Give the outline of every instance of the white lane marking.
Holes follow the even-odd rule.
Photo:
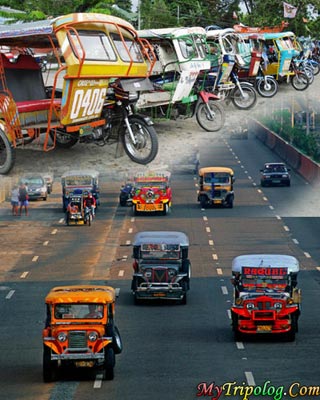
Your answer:
[[[246,174],[248,174],[248,171],[246,170],[243,172]]]
[[[258,193],[262,193],[261,189],[257,189]]]
[[[307,258],[311,258],[311,256],[308,252],[304,252],[305,257]]]
[[[129,241],[128,239],[126,242],[126,245],[130,245],[131,243],[130,239]]]
[[[283,227],[285,231],[288,231],[286,232],[290,231],[289,227],[284,225],[284,227]]]
[[[124,270],[120,270],[118,274],[119,278],[120,277],[124,276]]]
[[[38,261],[39,257],[40,256],[35,256],[32,258],[32,262],[34,262]]]
[[[27,271],[23,272],[20,276],[20,278],[24,279],[25,278],[26,278],[29,273],[29,271]]]
[[[266,201],[268,201],[268,198],[264,196],[263,195],[263,200]]]
[[[209,242],[208,242],[210,246],[214,246],[214,241],[213,240],[209,240]]]
[[[102,374],[98,374],[97,373],[96,378],[94,382],[93,388],[96,389],[100,389],[102,385],[103,376]]]
[[[251,180],[252,180],[252,178],[249,174],[248,176],[248,179]]]
[[[211,231],[210,227],[206,227],[206,232],[211,232]]]
[[[276,218],[279,220],[281,220],[281,217],[278,215],[276,215]]]
[[[254,181],[253,184],[254,187],[257,185]]]
[[[228,318],[231,319],[231,311],[229,310],[227,310]]]
[[[120,288],[115,288],[115,293],[116,297],[119,297],[120,293]]]
[[[299,244],[299,241],[297,239],[293,238],[292,240],[295,244]]]
[[[270,205],[269,208],[272,210],[274,210],[274,207]]]
[[[135,220],[135,218],[133,216],[131,219],[131,222],[134,222]]]
[[[240,350],[244,349],[244,345],[243,342],[236,342],[236,345],[239,350]]]
[[[132,233],[133,232],[133,228],[129,228],[128,233]]]
[[[249,386],[254,386],[256,385],[255,382],[252,372],[248,371],[250,372],[245,372],[246,379]]]
[[[57,233],[57,229],[55,229],[50,233],[53,235],[55,235]]]
[[[15,290],[10,290],[8,294],[7,294],[5,298],[8,299],[10,299],[13,295],[15,292]]]
[[[224,295],[228,295],[228,290],[226,286],[222,286],[221,288],[222,292]]]
[[[316,268],[320,273],[320,267],[316,267]]]
[[[122,260],[127,260],[128,256],[127,255],[123,255],[122,258]]]
[[[222,269],[221,268],[217,268],[216,270],[218,275],[222,275]]]
[[[63,218],[62,217],[59,221],[60,224],[65,222],[65,219]]]
[[[47,246],[49,243],[49,241],[45,241],[44,243],[43,241],[43,246]]]
[[[217,260],[218,259],[218,255],[214,253],[213,255],[212,253],[212,256],[213,260]]]

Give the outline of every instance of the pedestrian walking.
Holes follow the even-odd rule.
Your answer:
[[[16,185],[12,188],[11,195],[12,215],[15,216],[19,215],[18,214],[19,204],[19,189],[17,185]]]
[[[19,213],[20,217],[22,213],[22,208],[24,207],[26,217],[28,214],[28,203],[29,205],[28,199],[27,188],[25,184],[26,183],[21,183],[21,184],[19,188],[19,195],[20,209]]]

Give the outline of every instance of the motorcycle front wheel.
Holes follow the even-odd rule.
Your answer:
[[[235,106],[239,109],[246,109],[246,110],[251,108],[256,104],[257,98],[257,93],[255,89],[251,86],[247,85],[241,85],[242,93],[238,87],[235,88],[232,95],[232,101]]]
[[[207,104],[202,102],[199,106],[196,112],[196,119],[201,128],[205,130],[210,132],[210,131],[214,132],[220,130],[224,126],[225,120],[225,112],[222,106],[215,100],[210,99]],[[209,107],[212,115],[210,115],[208,108]]]
[[[141,164],[145,165],[149,163],[154,160],[158,152],[158,140],[156,132],[153,126],[147,124],[143,118],[133,115],[129,117],[129,121],[135,140],[135,144],[132,140],[129,132],[126,127],[124,133],[122,136],[122,142],[126,153],[132,161]]]
[[[291,77],[291,83],[295,90],[296,89],[298,91],[302,91],[307,89],[309,86],[309,80],[306,74],[301,72],[298,73]]]
[[[270,98],[274,96],[278,91],[278,84],[276,80],[272,77],[264,77],[257,80],[256,86],[258,94],[263,97]]]

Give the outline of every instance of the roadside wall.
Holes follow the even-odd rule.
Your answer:
[[[254,132],[257,138],[261,141],[283,160],[293,169],[306,179],[310,184],[320,184],[320,164],[315,162],[295,148],[276,134],[259,122],[253,119],[249,119],[248,124],[249,131]]]
[[[13,185],[16,183],[16,182],[17,181],[10,177],[0,176],[0,203],[6,201],[10,201],[10,196]]]

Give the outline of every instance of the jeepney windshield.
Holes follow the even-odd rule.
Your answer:
[[[139,181],[141,182],[136,182],[135,185],[136,188],[140,189],[143,187],[147,187],[154,188],[152,187],[166,188],[167,184],[167,182],[165,181]]]
[[[66,177],[64,181],[64,184],[67,186],[78,186],[76,185],[83,186],[89,186],[93,184],[92,177],[88,176],[82,176],[78,175],[80,176],[74,176]]]
[[[262,288],[272,289],[277,290],[283,290],[287,287],[288,283],[288,275],[286,275],[279,277],[280,276],[272,277],[268,276],[250,277],[242,277],[241,283],[244,290],[248,290],[249,291],[254,290],[257,288],[261,289]]]
[[[111,43],[110,39],[104,32],[98,31],[80,30],[76,33],[72,31],[69,32],[71,40],[69,38],[71,47],[75,55],[79,59],[85,58],[85,60],[106,61],[116,61],[117,57]]]
[[[175,244],[153,244],[149,243],[151,244],[142,244],[141,246],[141,250],[140,254],[142,259],[159,259],[176,260],[180,259],[180,246]]]
[[[54,315],[55,319],[75,319],[73,320],[82,319],[96,319],[103,318],[104,314],[104,309],[103,304],[95,303],[84,303],[78,304],[63,303],[54,305]]]
[[[226,173],[210,173],[204,175],[204,183],[207,184],[212,184],[216,183],[221,184],[226,184],[230,183],[230,175]]]

